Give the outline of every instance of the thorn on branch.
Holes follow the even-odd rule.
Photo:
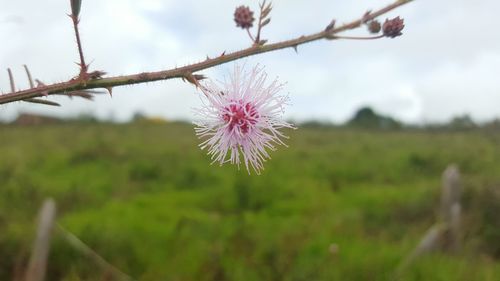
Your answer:
[[[61,106],[60,104],[55,102],[43,100],[41,99],[25,99],[27,100],[22,100],[25,102],[39,104],[47,105],[52,106]]]
[[[102,71],[94,71],[90,72],[80,73],[81,74],[71,79],[70,82],[77,83],[83,83],[83,85],[86,85],[86,81],[87,82],[91,80],[97,80],[102,79],[105,74],[107,74],[106,72]]]
[[[199,74],[195,74],[193,75],[195,79],[199,81],[202,80],[206,79],[207,77],[205,75]]]
[[[9,68],[7,68],[8,75],[9,77],[11,91],[13,94],[16,90],[16,88],[13,75],[11,69]]]
[[[105,93],[101,91],[85,90],[82,90],[80,91],[73,91],[66,93],[57,93],[54,95],[61,95],[69,97],[69,98],[78,97],[89,100],[93,100],[93,95],[97,94],[101,94]]]
[[[203,75],[199,74],[186,73],[181,79],[186,82],[186,81],[194,85],[195,85],[196,88],[201,87],[199,81],[207,78]]]
[[[92,80],[101,79],[102,79],[103,76],[107,74],[106,72],[97,70],[98,71],[94,71],[87,74],[88,75],[88,79]]]
[[[42,87],[47,85],[40,80],[39,79],[35,79],[36,84],[37,82],[37,87]]]
[[[104,89],[106,89],[110,96],[111,98],[112,96],[113,88],[111,87],[107,87]]]
[[[23,66],[27,75],[28,81],[29,79],[30,88],[35,88],[35,86],[30,72],[26,64],[23,65]]]
[[[47,87],[47,85],[38,79],[35,79],[35,81],[37,84],[37,88],[42,87]],[[40,93],[44,96],[48,96],[48,91],[43,91]]]
[[[325,29],[325,32],[327,32],[331,30],[335,27],[336,20],[334,19],[332,19],[332,20],[327,26]]]
[[[373,11],[369,10],[363,15],[361,22],[366,24],[370,19],[371,13]]]

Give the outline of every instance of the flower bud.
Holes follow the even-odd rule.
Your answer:
[[[244,29],[247,29],[253,26],[254,16],[253,18],[253,13],[248,6],[241,6],[237,8],[236,9],[234,13],[234,20],[236,23],[237,27],[240,27]]]
[[[374,34],[379,33],[381,29],[381,25],[379,21],[373,20],[368,23],[368,29],[370,33]]]
[[[394,38],[398,36],[402,35],[402,31],[404,27],[404,20],[402,19],[399,16],[395,18],[390,20],[388,19],[387,18],[382,27],[384,36]]]

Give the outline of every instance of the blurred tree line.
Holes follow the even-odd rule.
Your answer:
[[[451,120],[445,123],[432,123],[416,125],[414,124],[408,124],[389,116],[384,115],[375,111],[375,110],[370,107],[367,106],[359,108],[352,117],[346,122],[340,125],[325,121],[312,120],[301,123],[301,127],[319,128],[324,127],[343,127],[359,129],[380,130],[393,130],[412,129],[460,131],[477,129],[498,130],[500,131],[500,119],[496,118],[490,121],[482,123],[478,123],[473,120],[470,115],[466,114],[453,117]]]
[[[290,121],[290,122],[306,128],[331,128],[335,127],[342,128],[365,129],[372,130],[411,130],[420,129],[434,131],[461,131],[479,129],[485,129],[489,131],[500,131],[500,117],[486,122],[479,123],[474,121],[470,115],[466,114],[455,116],[450,121],[443,123],[408,124],[389,116],[379,113],[369,106],[365,106],[358,109],[350,119],[341,125],[330,121],[314,120],[299,122]],[[115,123],[116,121],[111,117],[105,120],[99,119],[90,113],[83,113],[74,117],[64,118],[28,113],[20,113],[16,119],[10,122],[0,122],[0,124],[25,125],[37,125],[50,124],[73,123],[91,124],[102,123]],[[160,124],[172,122],[161,117],[149,116],[140,112],[136,112],[128,123],[142,124],[151,123]],[[175,120],[174,123],[191,123],[184,120]]]

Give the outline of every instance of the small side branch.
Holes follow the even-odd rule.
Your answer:
[[[80,72],[79,76],[82,80],[85,77],[88,71],[88,66],[85,62],[82,45],[79,32],[79,15],[81,8],[81,0],[70,0],[71,8],[71,13],[70,17],[72,21],[74,29],[77,45],[79,54],[80,62],[79,64],[80,68]]]
[[[80,77],[82,77],[87,73],[88,69],[88,67],[86,63],[84,58],[82,45],[80,37],[78,25],[79,23],[79,17],[73,14],[72,13],[71,17],[74,29],[77,45],[79,54],[80,62],[79,64],[80,68]]]
[[[258,25],[257,30],[257,34],[255,38],[254,44],[259,45],[263,45],[265,44],[267,40],[261,40],[261,32],[263,27],[269,23],[271,19],[267,17],[270,13],[272,9],[271,3],[270,3],[266,5],[266,0],[264,0],[260,5],[260,12]]]

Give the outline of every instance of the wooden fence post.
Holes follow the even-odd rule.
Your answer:
[[[25,278],[26,281],[43,281],[45,277],[47,263],[50,247],[51,238],[56,212],[56,207],[54,199],[46,199],[44,202],[39,214],[37,233],[36,237]]]
[[[459,251],[461,246],[460,240],[461,208],[460,200],[461,192],[460,174],[457,165],[449,165],[443,173],[442,180],[442,189],[440,211],[437,222],[429,229],[412,252],[402,261],[396,270],[395,280],[399,279],[402,273],[414,260],[423,255],[438,250],[444,250],[448,252],[455,253]]]
[[[456,165],[451,165],[444,171],[442,181],[441,214],[441,219],[444,224],[447,225],[447,229],[444,244],[444,249],[451,252],[457,252],[460,248],[460,232],[461,210],[461,206],[460,202],[461,192],[460,176],[458,168]]]

